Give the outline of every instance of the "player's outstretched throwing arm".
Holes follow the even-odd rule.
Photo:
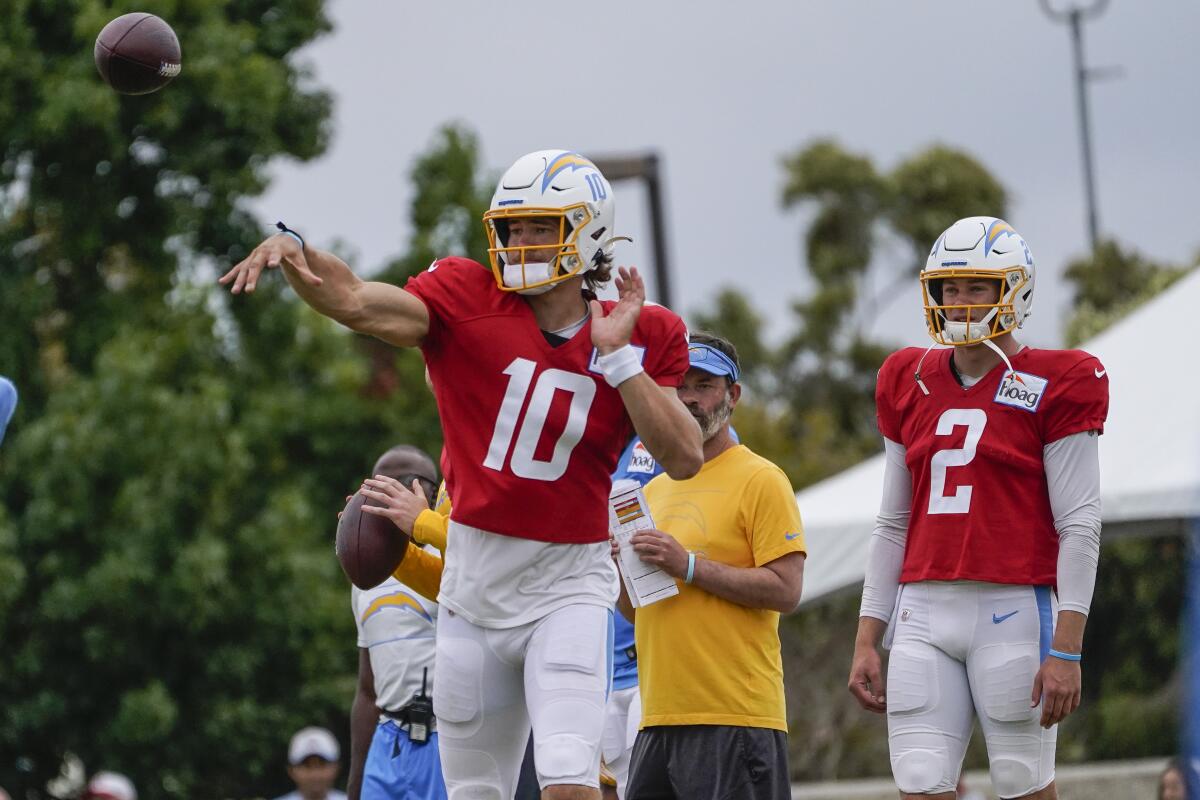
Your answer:
[[[618,384],[618,390],[635,429],[645,445],[672,479],[684,480],[695,475],[704,464],[701,435],[698,424],[679,399],[675,387],[660,386],[645,372],[640,370]],[[615,282],[619,295],[618,303],[605,315],[601,304],[594,300],[590,302],[592,317],[592,340],[602,361],[606,357],[619,358],[626,353],[634,360],[628,345],[645,301],[645,284],[636,269],[621,267]]]
[[[360,333],[371,335],[396,346],[418,346],[429,331],[429,316],[423,301],[399,287],[387,283],[363,281],[337,256],[305,245],[297,234],[288,231],[271,236],[259,245],[244,259],[219,279],[220,284],[229,286],[231,293],[253,292],[264,269],[281,268],[290,285],[305,302],[320,313]]]

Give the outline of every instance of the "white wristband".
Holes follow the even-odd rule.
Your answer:
[[[597,359],[597,364],[609,385],[615,388],[627,380],[644,371],[639,353],[630,345],[626,345],[606,355],[600,355]]]

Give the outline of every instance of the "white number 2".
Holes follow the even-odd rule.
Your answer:
[[[963,426],[968,427],[962,448],[938,450],[931,458],[931,480],[928,514],[968,514],[973,490],[972,485],[959,485],[953,495],[945,495],[946,473],[948,468],[965,466],[975,458],[977,447],[987,422],[986,412],[981,409],[947,409],[938,419],[936,435],[941,436],[951,435],[956,427]]]
[[[518,418],[529,392],[536,366],[534,362],[523,358],[515,358],[502,373],[509,376],[509,382],[495,423],[494,432],[483,466],[500,472],[508,459],[513,473],[519,477],[547,481],[557,480],[565,473],[572,451],[582,438],[596,390],[595,382],[586,376],[557,369],[547,369],[539,375],[523,419]],[[554,448],[549,461],[535,459],[534,454],[543,431],[554,395],[559,389],[571,394],[567,423]],[[516,443],[510,460],[508,456],[515,433]]]

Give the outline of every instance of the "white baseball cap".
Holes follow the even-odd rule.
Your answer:
[[[87,785],[83,797],[107,800],[137,800],[137,793],[130,779],[123,774],[112,772],[103,771],[95,774]]]
[[[337,740],[330,731],[324,728],[312,726],[301,729],[293,736],[290,742],[288,752],[289,764],[296,765],[301,763],[308,757],[315,756],[329,762],[337,762],[340,757],[340,750]]]

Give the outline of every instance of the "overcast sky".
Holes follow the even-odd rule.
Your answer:
[[[1061,267],[1088,247],[1069,29],[1046,18],[1035,0],[868,2],[747,2],[620,0],[578,5],[559,2],[370,2],[334,0],[328,6],[336,30],[300,54],[335,97],[334,137],[327,155],[311,164],[280,163],[270,192],[255,205],[266,220],[284,219],[319,246],[341,239],[353,246],[355,270],[367,274],[404,249],[408,240],[409,168],[445,122],[460,121],[479,133],[485,164],[497,173],[526,151],[561,147],[594,156],[654,149],[663,161],[676,310],[686,315],[706,307],[722,285],[743,288],[766,318],[773,339],[794,328],[789,304],[807,290],[802,254],[803,212],[781,209],[782,158],[819,137],[832,137],[885,170],[936,142],[968,151],[996,175],[1012,194],[1008,220],[1029,242],[1039,269],[1034,315],[1026,324],[1025,342],[1057,347],[1071,298]],[[1182,263],[1200,250],[1199,202],[1200,66],[1200,4],[1184,0],[1115,0],[1103,15],[1084,27],[1090,66],[1120,66],[1124,76],[1090,85],[1101,230],[1152,257]],[[643,192],[634,185],[617,185],[617,226],[636,240],[618,250],[618,261],[653,269]],[[906,345],[926,343],[916,281],[882,312],[873,332]]]

